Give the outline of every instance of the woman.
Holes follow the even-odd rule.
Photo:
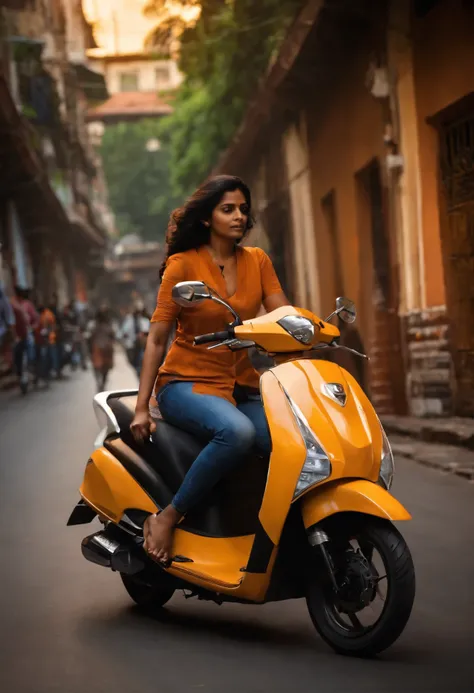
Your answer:
[[[251,196],[248,187],[236,176],[217,176],[205,183],[183,206],[172,213],[167,236],[167,255],[161,271],[162,281],[144,355],[136,411],[130,428],[137,441],[148,439],[153,426],[149,410],[149,401],[154,385],[161,414],[166,421],[209,441],[192,465],[171,504],[160,513],[147,518],[144,526],[145,548],[156,560],[166,562],[169,558],[174,528],[181,518],[205,496],[207,492],[245,456],[255,444],[264,452],[270,452],[270,438],[258,389],[259,376],[251,364],[246,351],[232,352],[225,348],[208,351],[206,346],[193,347],[193,337],[221,329],[232,320],[229,311],[210,300],[189,308],[181,308],[172,301],[171,292],[176,283],[188,280],[201,280],[218,292],[244,320],[256,317],[262,303],[268,312],[289,303],[282,290],[270,259],[261,249],[243,247],[239,245],[253,225],[251,213]],[[178,320],[176,336],[159,372],[169,334]]]
[[[113,367],[114,341],[114,331],[110,323],[110,317],[107,309],[103,307],[97,312],[95,323],[90,337],[91,347],[91,359],[95,374],[98,390],[99,392],[105,390],[108,373]]]
[[[47,387],[49,385],[50,373],[54,358],[52,353],[55,345],[56,337],[56,320],[54,315],[49,309],[42,305],[38,306],[39,322],[35,333],[36,353],[36,369],[35,384],[38,384],[41,378]]]

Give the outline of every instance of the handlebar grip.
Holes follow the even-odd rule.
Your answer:
[[[212,342],[223,341],[229,338],[230,334],[229,330],[225,330],[225,331],[210,333],[195,337],[194,342],[196,346]]]

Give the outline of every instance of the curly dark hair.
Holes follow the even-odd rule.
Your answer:
[[[251,212],[251,194],[247,185],[239,177],[227,175],[218,175],[209,179],[200,187],[193,194],[182,207],[176,209],[171,213],[166,237],[167,253],[160,269],[160,279],[163,275],[167,261],[172,255],[192,249],[196,249],[209,242],[211,229],[203,223],[210,219],[213,211],[226,192],[232,192],[239,189],[244,196],[249,210],[245,232],[241,240],[245,237],[253,226],[253,220]]]

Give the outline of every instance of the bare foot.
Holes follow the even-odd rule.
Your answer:
[[[152,515],[147,518],[144,524],[144,549],[153,559],[162,563],[167,563],[170,557],[173,535],[175,526],[182,515],[170,505],[157,515]]]

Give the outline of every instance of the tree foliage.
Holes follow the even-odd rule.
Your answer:
[[[147,240],[164,240],[169,214],[175,203],[170,190],[169,175],[169,153],[163,145],[159,151],[147,151],[147,142],[159,138],[160,124],[156,119],[148,119],[133,123],[122,123],[107,126],[102,140],[101,153],[104,165],[104,170],[108,186],[110,203],[115,215],[120,236],[130,233],[137,233]]]
[[[288,27],[303,4],[302,0],[207,0],[202,0],[200,18],[183,30],[180,36],[179,66],[186,77],[176,97],[174,113],[162,121],[161,135],[170,145],[170,174],[173,193],[181,196],[187,193],[207,176],[228,144],[243,117],[247,105],[255,93],[258,83],[280,46]],[[147,10],[164,22],[163,29],[169,31],[173,15],[166,15],[169,0],[150,0]],[[188,6],[198,3],[184,0],[173,0],[174,5]]]

